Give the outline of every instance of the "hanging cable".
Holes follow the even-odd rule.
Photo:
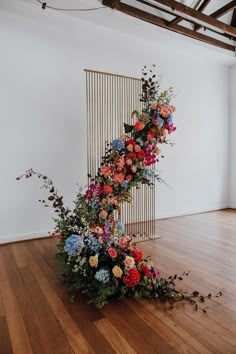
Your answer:
[[[45,9],[47,8],[59,11],[79,11],[84,12],[97,10],[102,9],[108,8],[104,6],[101,7],[89,8],[84,9],[74,8],[66,9],[68,8],[61,8],[55,7],[48,5],[47,4],[47,3],[40,0],[35,0],[42,5],[42,9],[46,10]]]

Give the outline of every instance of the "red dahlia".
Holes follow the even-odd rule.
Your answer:
[[[143,257],[141,250],[137,249],[139,248],[135,248],[132,250],[132,254],[134,255],[135,262],[136,264],[140,263],[141,259],[142,261],[142,255]]]
[[[139,283],[140,279],[140,275],[137,269],[135,268],[129,268],[127,272],[126,276],[123,277],[123,281],[127,287],[131,287],[135,286]]]

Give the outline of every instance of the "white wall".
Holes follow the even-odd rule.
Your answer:
[[[230,207],[235,208],[236,210],[236,137],[236,83],[236,66],[232,66],[230,70],[230,125],[230,186],[229,203]]]
[[[166,182],[171,185],[172,190],[167,189],[164,185],[159,185],[157,193],[157,217],[166,217],[228,207],[228,144],[228,86],[228,68],[209,55],[209,49],[199,50],[196,57],[196,46],[186,43],[185,49],[168,40],[170,35],[156,29],[157,37],[155,42],[137,38],[108,30],[64,15],[47,12],[43,14],[38,7],[25,4],[13,11],[3,6],[0,10],[0,115],[1,119],[0,140],[1,165],[0,204],[0,242],[4,242],[44,235],[52,228],[51,212],[36,202],[43,195],[38,180],[16,182],[15,177],[31,167],[50,176],[63,194],[67,202],[71,205],[78,180],[83,184],[86,180],[86,130],[85,77],[84,68],[124,74],[132,76],[140,76],[141,67],[145,64],[156,63],[159,71],[163,77],[162,82],[165,87],[174,86],[176,94],[175,103],[177,107],[176,122],[178,129],[173,137],[176,144],[174,148],[169,147],[165,149],[166,158],[161,162],[159,167]]]

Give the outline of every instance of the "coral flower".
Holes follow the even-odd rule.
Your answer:
[[[100,168],[100,174],[105,177],[109,177],[110,176],[112,172],[112,168],[109,166],[104,166]]]
[[[113,178],[114,182],[119,183],[117,184],[122,184],[124,181],[124,175],[123,173],[115,172]]]
[[[100,218],[105,219],[107,218],[107,212],[104,210],[102,210],[99,214]]]
[[[161,115],[166,118],[169,116],[170,112],[168,108],[162,108],[161,111]]]
[[[111,194],[113,191],[113,187],[111,185],[105,184],[103,187],[103,193],[106,194]]]
[[[96,255],[94,256],[90,256],[89,261],[89,263],[91,267],[95,267],[96,268],[98,264],[98,256]]]
[[[115,249],[113,248],[109,248],[108,250],[108,254],[109,254],[111,258],[116,258],[117,257],[117,253]]]
[[[134,266],[135,265],[135,261],[133,257],[127,256],[126,255],[124,262],[126,267],[129,268]]]
[[[123,273],[122,269],[118,266],[114,266],[112,269],[112,271],[115,277],[120,278],[122,278],[120,277],[124,274]]]
[[[139,121],[137,121],[134,126],[134,128],[138,131],[144,130],[143,129],[145,126],[143,122]]]

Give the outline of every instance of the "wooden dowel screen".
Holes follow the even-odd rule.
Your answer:
[[[101,162],[101,158],[104,154],[106,141],[110,142],[114,139],[119,137],[124,131],[123,122],[130,124],[134,123],[131,117],[131,113],[135,110],[141,111],[142,105],[139,99],[141,92],[141,81],[140,79],[114,74],[85,70],[86,74],[86,89],[87,111],[87,164],[88,174],[90,174],[93,178],[96,174]],[[132,189],[132,205],[125,203],[122,205],[121,218],[125,225],[127,234],[137,234],[136,242],[152,238],[155,238],[155,187],[151,188],[143,184],[139,189]]]

